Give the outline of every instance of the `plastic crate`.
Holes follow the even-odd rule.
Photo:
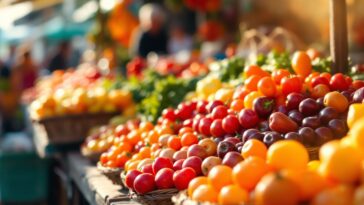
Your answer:
[[[43,201],[47,200],[48,196],[49,174],[49,169],[50,161],[46,159],[41,159],[33,152],[29,153],[0,153],[0,202],[12,202],[16,203],[35,202]]]

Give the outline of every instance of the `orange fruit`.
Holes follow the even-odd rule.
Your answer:
[[[169,138],[167,143],[168,147],[173,149],[177,151],[182,147],[181,143],[181,139],[180,138],[176,136],[173,136]]]
[[[262,77],[269,76],[269,73],[261,69],[259,66],[255,65],[251,65],[247,66],[244,70],[244,74],[245,78],[247,78],[253,75],[261,76]]]
[[[209,202],[216,203],[217,201],[218,192],[216,192],[216,190],[210,185],[204,184],[199,186],[194,190],[194,191],[192,195],[192,199],[199,202]]]
[[[361,172],[362,164],[362,159],[361,151],[357,148],[352,146],[342,145],[340,145],[333,148],[330,152],[325,155],[319,168],[320,173],[327,178],[340,183],[353,183],[359,180]],[[323,155],[320,150],[320,156]]]
[[[288,170],[282,170],[282,175],[293,181],[298,185],[300,194],[300,199],[304,201],[308,200],[310,199],[323,190],[326,186],[327,185],[325,179],[316,172],[307,170],[302,171]]]
[[[248,89],[250,91],[257,91],[258,89],[258,84],[260,80],[262,77],[257,75],[253,75],[251,76],[245,80],[244,84],[246,89]]]
[[[243,189],[250,191],[254,189],[256,185],[262,177],[270,171],[270,168],[262,158],[257,157],[253,156],[254,157],[250,157],[236,165],[233,169],[232,175],[232,179],[234,183],[238,185]]]
[[[218,165],[214,167],[213,167],[208,174],[208,180],[211,185],[216,191],[220,191],[222,187],[232,184],[232,169],[228,166],[222,165]]]
[[[258,84],[258,91],[263,95],[269,97],[274,97],[277,91],[276,85],[272,78],[267,76],[268,77],[264,77],[261,79],[260,80]]]
[[[252,109],[253,107],[253,103],[255,99],[262,96],[259,92],[255,91],[252,92],[245,96],[244,101],[244,107],[248,109]]]
[[[240,99],[236,99],[232,101],[230,105],[230,107],[233,111],[238,112],[240,112],[244,107],[244,101]]]
[[[221,205],[233,205],[245,203],[248,201],[248,192],[245,190],[236,185],[230,185],[223,187],[220,191],[218,197],[218,203]]]
[[[336,91],[332,91],[334,92],[327,93],[324,98],[324,105],[327,106],[334,108],[337,111],[341,113],[347,110],[347,109],[349,105],[348,99],[343,95],[340,93]]]
[[[309,160],[309,156],[307,151],[305,147],[300,143],[296,141],[292,140],[283,140],[277,142],[270,146],[268,150],[267,157],[267,163],[277,170],[282,169],[305,169]]]
[[[295,52],[292,58],[292,62],[291,62],[293,70],[294,70],[296,74],[303,77],[307,77],[312,71],[311,59],[310,58],[305,52],[301,51],[296,51],[298,52]]]
[[[142,156],[140,157],[144,159],[146,158],[150,158],[151,156],[151,148],[149,147],[142,147],[139,152],[139,154]]]
[[[349,205],[353,204],[353,197],[354,199],[353,192],[353,188],[349,186],[345,185],[339,185],[328,189],[326,189],[321,192],[314,197],[311,202],[311,205]]]
[[[186,133],[182,135],[181,140],[181,145],[184,146],[189,146],[195,144],[199,143],[198,142],[198,138],[195,134],[191,133]]]
[[[267,148],[265,144],[259,140],[255,139],[251,139],[244,143],[244,144],[241,151],[242,156],[246,159],[251,156],[254,156],[259,157],[263,159],[266,159],[267,152]]]
[[[190,197],[194,194],[193,193],[196,189],[197,188],[201,185],[206,184],[208,184],[208,180],[207,177],[203,176],[199,176],[201,177],[197,177],[190,181],[190,183],[189,183],[187,192]]]
[[[257,185],[255,189],[254,195],[254,199],[255,205],[297,205],[299,201],[299,188],[297,184],[290,179],[283,176],[279,173],[270,173],[262,178]]]

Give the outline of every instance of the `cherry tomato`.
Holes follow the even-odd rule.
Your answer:
[[[276,87],[275,83],[272,78],[268,77],[264,77],[259,81],[258,86],[258,88],[259,92],[263,94],[264,96],[271,97],[275,96],[276,91]]]
[[[272,73],[272,77],[276,84],[279,85],[281,84],[281,80],[285,77],[289,77],[290,76],[290,72],[288,70],[284,69],[277,69],[279,70],[274,70]]]
[[[289,93],[298,92],[298,93],[301,92],[302,88],[302,83],[299,77],[295,76],[294,77],[286,78],[288,77],[283,78],[281,83],[282,89],[282,94],[284,95],[288,95]]]
[[[338,74],[333,75],[330,81],[330,88],[333,90],[344,91],[348,89],[350,84],[347,81],[345,76],[341,73],[336,73]]]
[[[312,78],[311,82],[311,86],[314,87],[317,85],[322,84],[324,84],[328,86],[330,85],[329,80],[325,77],[321,76],[317,76],[317,77]]]

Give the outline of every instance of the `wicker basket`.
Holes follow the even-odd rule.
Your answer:
[[[117,115],[117,113],[101,113],[97,114],[92,114],[74,115],[53,117],[39,120],[33,120],[33,127],[35,132],[38,136],[43,139],[47,139],[49,144],[62,144],[77,143],[81,142],[86,138],[88,133],[91,128],[100,125],[107,124],[112,117]]]
[[[306,147],[307,151],[308,151],[310,160],[318,160],[319,158],[319,148],[321,147]]]
[[[110,168],[102,166],[100,162],[98,164],[97,162],[97,167],[104,175],[110,179],[113,183],[114,184],[118,185],[123,186],[120,175],[123,171],[123,169],[119,168]]]
[[[103,152],[96,152],[98,153],[92,152],[88,150],[84,147],[82,145],[81,150],[81,152],[82,156],[83,156],[88,159],[93,163],[96,164],[99,160],[102,153]]]
[[[161,190],[156,190],[143,195],[140,195],[132,191],[130,191],[130,197],[135,201],[136,201],[141,204],[146,205],[173,205],[172,198],[172,197],[178,193],[178,190],[176,189],[159,189]]]

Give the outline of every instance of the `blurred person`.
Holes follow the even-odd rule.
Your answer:
[[[142,6],[139,12],[140,27],[133,39],[132,46],[132,54],[135,55],[140,56],[145,58],[150,52],[155,52],[159,54],[167,54],[167,45],[168,39],[167,34],[164,27],[165,25],[165,13],[161,7],[157,4],[153,3],[149,3]]]
[[[168,53],[174,54],[178,53],[182,51],[191,51],[193,47],[193,41],[192,37],[187,34],[184,29],[182,25],[178,23],[176,23],[171,26],[170,36],[168,44]]]
[[[34,62],[32,58],[30,49],[28,48],[24,48],[24,49],[20,51],[20,54],[18,58],[12,73],[13,83],[14,88],[17,93],[20,94],[26,89],[30,88],[34,86],[37,78],[38,76],[38,68]]]
[[[68,68],[69,66],[69,58],[71,50],[71,47],[69,42],[67,41],[65,41],[60,44],[56,53],[51,59],[48,66],[48,70],[51,72],[53,72],[55,70],[64,70]]]

